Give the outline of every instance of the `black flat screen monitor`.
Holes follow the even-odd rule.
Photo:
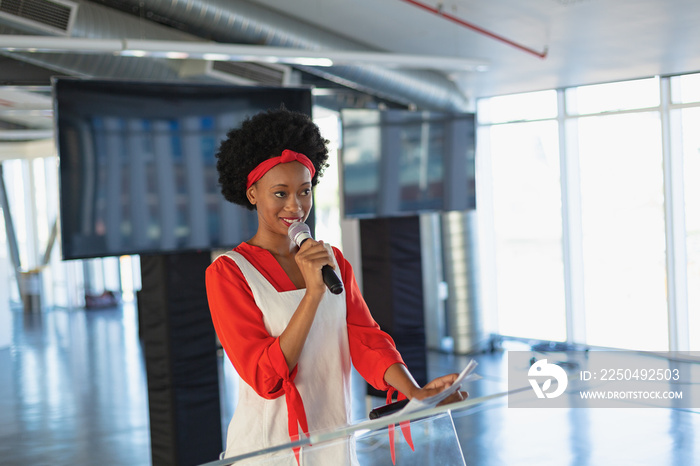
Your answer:
[[[341,153],[343,213],[347,218],[365,218],[413,215],[423,212],[462,211],[476,209],[475,158],[475,119],[473,113],[451,113],[399,110],[349,109],[341,111],[343,148]]]
[[[60,163],[60,211],[63,259],[75,259],[149,253],[170,253],[232,247],[252,237],[258,227],[256,213],[226,201],[220,192],[215,153],[228,131],[256,113],[284,105],[287,109],[311,115],[312,97],[309,88],[284,88],[58,78],[53,81],[57,140]]]

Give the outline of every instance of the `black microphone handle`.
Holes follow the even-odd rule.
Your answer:
[[[329,289],[333,294],[341,294],[343,291],[343,283],[330,265],[324,265],[322,268],[322,276],[324,283]],[[306,240],[310,238],[310,236],[307,238],[305,238],[298,243],[299,248]]]
[[[375,419],[395,413],[402,409],[407,405],[409,401],[408,399],[398,401],[394,402],[381,406],[375,408],[370,411],[369,415],[369,419],[371,420]]]
[[[342,282],[332,267],[328,265],[324,265],[322,268],[322,272],[323,280],[326,285],[333,294],[339,294],[343,292],[343,286]]]

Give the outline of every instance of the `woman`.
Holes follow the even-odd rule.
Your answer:
[[[281,109],[261,113],[244,121],[240,128],[231,130],[219,148],[217,166],[222,193],[227,200],[257,211],[258,229],[254,237],[213,261],[206,274],[208,300],[217,334],[227,354],[242,380],[238,403],[228,431],[225,456],[229,457],[299,439],[300,429],[306,435],[314,431],[335,429],[350,422],[350,377],[351,363],[367,381],[379,390],[397,391],[410,399],[430,396],[450,385],[457,374],[443,376],[420,388],[407,369],[392,340],[374,321],[360,293],[351,267],[340,251],[320,241],[306,240],[299,248],[287,235],[290,224],[306,221],[312,206],[312,191],[327,164],[327,142],[307,115]],[[356,462],[353,449],[344,446],[323,452],[325,464],[352,464]],[[337,295],[330,293],[322,280],[321,267],[332,266],[344,284],[344,291]],[[310,457],[301,458],[296,448],[296,462],[309,463]],[[465,394],[458,392],[450,401],[461,399]]]

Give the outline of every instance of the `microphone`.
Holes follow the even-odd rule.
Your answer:
[[[369,413],[369,419],[372,420],[392,414],[402,409],[407,405],[409,401],[407,398],[403,400],[394,402],[374,408]]]
[[[327,264],[322,267],[321,273],[322,271],[323,280],[326,285],[333,294],[340,294],[343,290],[343,283],[330,265]],[[312,239],[308,225],[302,222],[296,222],[291,225],[288,230],[288,235],[295,244],[300,247],[306,239]]]

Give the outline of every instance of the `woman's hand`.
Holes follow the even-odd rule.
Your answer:
[[[312,239],[306,239],[295,256],[295,260],[301,272],[305,282],[307,293],[321,295],[325,293],[326,287],[323,281],[321,270],[324,265],[329,265],[335,268],[331,255],[324,245],[322,241],[316,241]]]
[[[451,385],[460,375],[455,373],[442,376],[433,380],[421,388],[415,381],[404,364],[397,363],[390,366],[387,370],[384,376],[384,380],[390,385],[411,399],[415,398],[422,399],[435,395],[439,393]],[[458,390],[440,403],[440,405],[461,401],[469,397],[467,392]]]
[[[431,381],[423,387],[411,394],[411,398],[422,399],[438,394],[450,386],[458,378],[459,374],[455,373],[439,377]],[[447,398],[438,404],[438,406],[461,401],[468,397],[468,393],[465,391],[460,391],[458,390],[453,393]]]

